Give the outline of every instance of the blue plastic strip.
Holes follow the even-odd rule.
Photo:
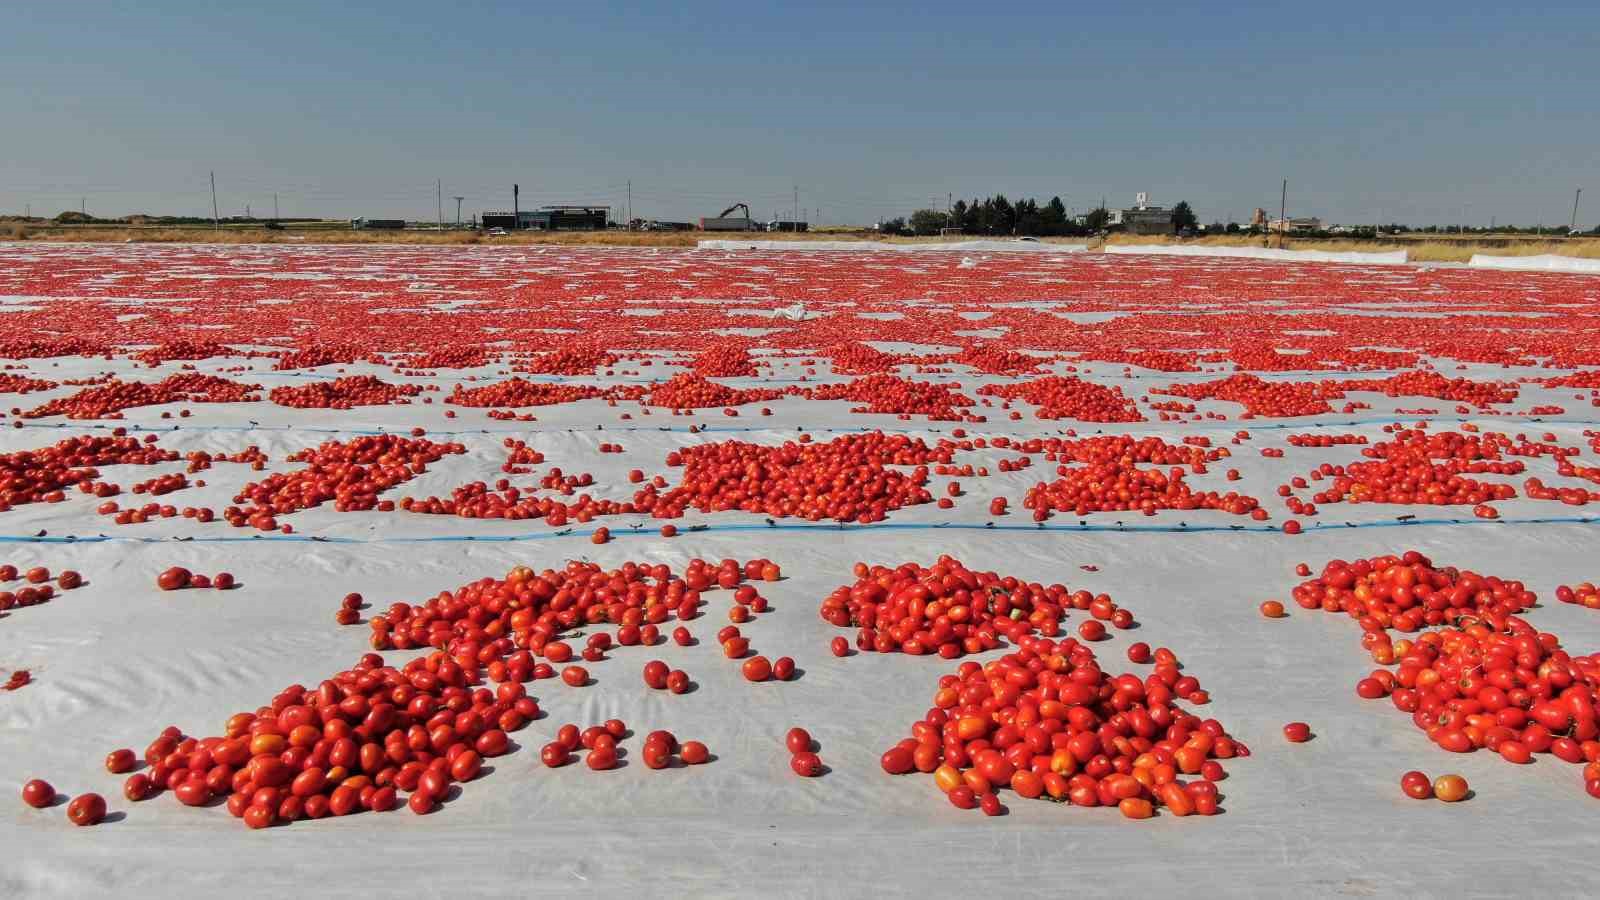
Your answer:
[[[1056,524],[890,523],[778,523],[770,524],[753,523],[680,526],[679,537],[696,534],[764,531],[849,532],[874,531],[964,531],[1078,533],[1236,533],[1281,534],[1281,525],[1241,524],[1237,525]],[[161,537],[0,535],[0,543],[72,544],[77,543],[216,543],[279,542],[345,544],[506,543],[593,536],[595,529],[582,531],[566,530],[506,535],[445,535],[410,537],[351,538],[279,533],[228,537]],[[1600,517],[1573,516],[1506,519],[1474,519],[1413,518],[1354,523],[1302,522],[1304,532],[1429,526],[1600,525]],[[636,535],[659,536],[659,526],[606,526],[611,536]]]
[[[874,432],[916,434],[926,433],[941,434],[958,427],[969,431],[969,438],[999,433],[1012,438],[1061,436],[1068,427],[1078,431],[1081,438],[1097,433],[1143,433],[1130,429],[1161,430],[1176,427],[1185,430],[1305,430],[1423,422],[1438,423],[1498,420],[1523,425],[1600,427],[1600,419],[1559,419],[1540,417],[1478,416],[1457,414],[1423,415],[1407,414],[1338,421],[1241,420],[1188,422],[1094,423],[1071,420],[1030,420],[983,423],[931,422],[922,427],[872,425],[823,427],[781,424],[761,426],[697,425],[697,433],[739,433],[777,430],[837,434]],[[274,431],[363,435],[393,434],[409,436],[410,427],[378,428],[349,428],[278,425],[143,425],[118,421],[113,424],[100,424],[23,422],[20,428],[51,430],[87,429],[108,431],[119,427],[133,433]],[[644,432],[689,433],[689,425],[610,425],[591,427],[536,426],[529,422],[530,427],[508,428],[427,429],[428,436],[578,432]],[[1041,430],[1025,435],[999,430],[998,426],[1016,427],[1031,423]]]

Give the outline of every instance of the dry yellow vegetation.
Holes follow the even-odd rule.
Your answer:
[[[0,222],[0,240],[168,243],[287,244],[346,244],[459,245],[482,244],[640,247],[693,247],[702,239],[739,237],[735,233],[674,232],[518,232],[496,237],[470,230],[367,231],[333,227],[276,230],[228,226],[219,230],[206,227],[112,226],[62,226]],[[1404,249],[1415,262],[1466,262],[1475,253],[1519,256],[1549,254],[1600,259],[1600,238],[1541,239],[1521,236],[1479,236],[1401,235],[1376,241],[1284,238],[1282,245],[1287,249],[1370,252]],[[1046,243],[1088,243],[1094,251],[1106,244],[1178,244],[1198,246],[1263,246],[1262,236],[1222,235],[1188,238],[1118,234],[1103,240],[1096,238],[1043,238]],[[750,235],[763,240],[880,240],[909,244],[960,240],[947,237],[885,237],[861,230],[827,229],[806,233],[777,233]],[[1276,248],[1279,239],[1272,235],[1265,244]]]

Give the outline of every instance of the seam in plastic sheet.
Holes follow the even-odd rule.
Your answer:
[[[798,531],[825,534],[872,531],[975,531],[1041,533],[1236,533],[1281,534],[1281,526],[1270,525],[1106,524],[1101,523],[1016,525],[1012,524],[932,523],[809,524],[775,523],[768,524],[750,523],[689,526],[679,529],[679,536],[712,533],[772,531]],[[0,535],[0,543],[78,544],[121,543],[165,544],[170,543],[222,543],[283,542],[358,545],[432,543],[511,543],[593,536],[595,529],[523,533],[514,535],[444,535],[409,537],[361,538],[284,534],[220,537],[161,537]],[[1406,518],[1382,521],[1302,524],[1303,533],[1322,531],[1344,531],[1378,528],[1535,525],[1600,525],[1600,517],[1575,516],[1485,519]],[[639,526],[606,527],[610,536],[659,536],[659,527]]]

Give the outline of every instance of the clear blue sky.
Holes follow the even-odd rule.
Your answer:
[[[763,217],[791,206],[791,185],[825,223],[864,223],[956,197],[1002,192],[1011,197],[1061,195],[1070,207],[1128,204],[1141,189],[1163,204],[1187,198],[1205,222],[1277,206],[1279,177],[1290,178],[1290,212],[1339,222],[1566,222],[1575,186],[1588,188],[1582,222],[1600,222],[1600,4],[1348,3],[1035,3],[681,3],[261,2],[224,12],[194,2],[89,3],[30,3],[6,12],[0,30],[0,211],[51,214],[85,203],[94,214],[211,212],[207,172],[215,168],[223,214],[270,213],[275,190],[283,215],[433,217],[435,177],[443,179],[448,219],[460,194],[465,214],[510,206],[510,183],[521,182],[523,202],[621,202],[631,178],[635,215],[690,220],[744,199]]]

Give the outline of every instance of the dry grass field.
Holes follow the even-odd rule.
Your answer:
[[[246,227],[62,226],[0,222],[0,240],[67,242],[200,243],[243,244],[492,244],[645,247],[693,247],[701,239],[735,237],[728,233],[680,232],[523,232],[493,237],[471,230],[359,231],[341,227],[290,228],[279,230]],[[1600,259],[1600,238],[1536,238],[1517,235],[1493,236],[1402,235],[1377,241],[1285,238],[1281,244],[1286,249],[1344,251],[1408,250],[1413,262],[1466,262],[1475,253],[1522,256],[1548,254]],[[1224,246],[1263,246],[1262,236],[1222,235],[1183,239],[1163,236],[1113,235],[1108,238],[1045,238],[1046,243],[1088,243],[1094,251],[1106,244],[1174,244]],[[821,229],[807,234],[777,233],[758,235],[763,240],[882,240],[906,244],[946,242],[952,237],[882,237],[869,231],[846,229]],[[1266,246],[1279,247],[1277,236],[1267,238]]]

